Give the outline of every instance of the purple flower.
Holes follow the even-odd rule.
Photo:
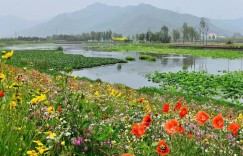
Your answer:
[[[80,140],[76,140],[75,143],[75,145],[80,146],[81,144]]]
[[[232,141],[234,138],[232,134],[228,134],[227,137],[228,139]]]
[[[88,149],[88,147],[86,145],[84,148],[84,151],[87,151]]]

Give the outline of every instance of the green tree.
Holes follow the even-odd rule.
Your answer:
[[[173,42],[178,42],[178,41],[180,38],[180,31],[176,29],[173,29],[172,34],[173,38]]]
[[[161,27],[161,42],[164,43],[169,43],[171,39],[171,36],[169,34],[169,30],[167,26],[165,25]]]
[[[151,42],[152,34],[153,33],[149,30],[146,34],[146,41]]]
[[[207,45],[207,35],[209,28],[204,18],[201,18],[200,23],[200,33],[202,36],[200,37],[204,40],[202,40],[203,42],[201,43],[205,44],[205,42]],[[204,41],[206,40],[206,42]]]
[[[189,28],[187,24],[188,23],[184,23],[182,27],[183,39],[183,44],[185,42],[189,42]]]

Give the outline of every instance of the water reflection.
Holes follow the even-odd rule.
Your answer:
[[[147,55],[155,56],[157,60],[154,62],[139,60],[139,56],[146,53],[128,52],[105,52],[89,51],[83,50],[82,45],[54,45],[49,46],[39,46],[29,47],[31,46],[23,47],[9,47],[9,49],[46,49],[53,49],[59,46],[64,47],[65,53],[74,54],[79,54],[83,55],[87,57],[101,57],[116,58],[125,59],[125,57],[130,56],[134,57],[137,61],[132,61],[128,63],[122,64],[112,65],[97,67],[89,69],[84,69],[72,72],[74,76],[75,75],[83,77],[87,77],[94,80],[96,79],[100,79],[105,82],[112,83],[121,83],[133,88],[139,88],[145,86],[157,86],[159,85],[148,81],[145,77],[148,74],[152,74],[156,71],[163,72],[177,72],[181,70],[194,71],[206,71],[213,74],[224,74],[218,71],[229,71],[242,70],[242,59],[231,60],[229,59],[219,59],[196,57],[184,55],[169,55],[153,53]]]

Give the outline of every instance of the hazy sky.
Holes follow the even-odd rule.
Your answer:
[[[207,17],[217,19],[231,19],[243,17],[243,0],[0,0],[0,16],[12,15],[23,18],[33,20],[38,20],[43,19],[54,16],[61,13],[66,13],[76,11],[86,7],[91,4],[97,2],[104,3],[110,5],[117,5],[121,6],[132,5],[136,5],[140,3],[145,3],[150,4],[159,8],[171,10],[181,13],[187,13],[195,15],[201,17]]]

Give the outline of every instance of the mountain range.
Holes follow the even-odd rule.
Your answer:
[[[84,32],[97,31],[105,31],[110,30],[114,32],[123,34],[124,35],[133,35],[137,33],[147,32],[148,30],[153,31],[159,31],[163,25],[167,25],[170,30],[175,29],[180,29],[185,21],[189,26],[193,26],[198,30],[201,17],[194,16],[189,14],[181,14],[173,11],[162,9],[157,8],[153,6],[146,4],[140,4],[136,6],[129,6],[123,7],[115,6],[111,6],[99,3],[96,3],[81,10],[70,13],[66,13],[58,15],[51,19],[47,20],[43,22],[37,21],[28,21],[24,20],[14,17],[4,17],[0,18],[0,37],[3,36],[47,36],[55,34],[79,34]],[[206,18],[205,19],[209,27],[209,32],[228,36],[233,35],[233,33],[243,33],[243,28],[241,27],[243,24],[243,19],[227,20],[218,20]]]

